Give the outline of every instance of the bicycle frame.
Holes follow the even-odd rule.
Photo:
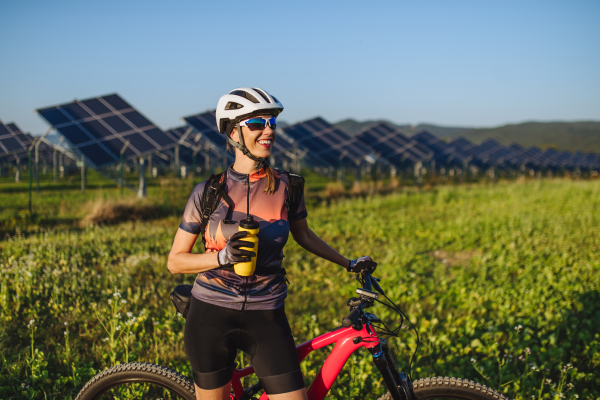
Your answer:
[[[321,369],[308,389],[308,400],[323,400],[348,359],[352,353],[361,347],[372,348],[378,346],[380,341],[374,329],[367,330],[367,325],[365,324],[360,331],[351,327],[345,328],[339,328],[301,344],[296,347],[299,360],[301,362],[313,351],[332,344],[336,345],[325,361]],[[253,367],[249,366],[240,370],[234,369],[232,380],[232,385],[236,399],[240,399],[243,394],[243,388],[241,384],[241,378],[254,373]],[[268,400],[267,394],[263,393],[259,400]],[[358,336],[362,339],[356,343],[354,341]]]

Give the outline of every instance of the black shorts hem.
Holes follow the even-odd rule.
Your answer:
[[[288,373],[266,377],[258,377],[265,391],[269,395],[271,395],[287,393],[299,390],[305,387],[301,370],[297,370]]]
[[[205,373],[198,372],[193,369],[193,376],[195,384],[200,388],[204,390],[211,390],[220,388],[226,384],[231,381],[234,368],[235,368],[236,363],[217,371]]]

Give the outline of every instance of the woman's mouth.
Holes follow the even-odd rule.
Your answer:
[[[263,146],[267,148],[268,148],[272,145],[273,141],[272,139],[265,139],[263,140],[258,140],[258,143]]]

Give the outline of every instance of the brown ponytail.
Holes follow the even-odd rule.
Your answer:
[[[272,169],[269,165],[265,163],[264,168],[266,175],[265,189],[264,192],[267,193],[271,195],[274,193],[275,189],[275,179],[274,174]]]

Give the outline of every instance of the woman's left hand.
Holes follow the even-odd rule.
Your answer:
[[[354,273],[358,273],[364,271],[371,273],[374,272],[378,264],[372,260],[370,256],[364,256],[354,260],[350,260],[349,266],[347,268],[348,272]]]

